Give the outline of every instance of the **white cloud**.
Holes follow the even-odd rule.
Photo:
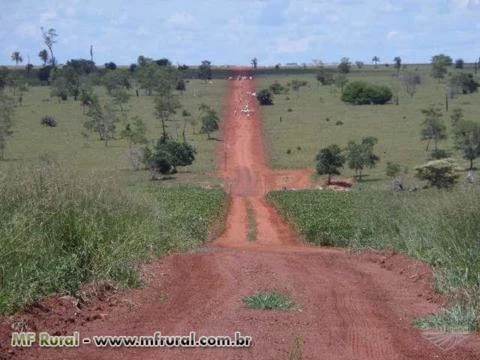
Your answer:
[[[190,13],[184,12],[177,12],[168,18],[167,23],[172,26],[175,27],[185,28],[192,27],[196,25],[196,21],[194,17]]]
[[[393,31],[389,31],[386,35],[386,38],[390,40],[395,39],[401,34],[397,31],[395,30],[391,30]]]
[[[307,51],[310,47],[310,45],[314,39],[313,35],[302,38],[280,38],[275,40],[275,51],[278,53],[296,53],[303,52]]]

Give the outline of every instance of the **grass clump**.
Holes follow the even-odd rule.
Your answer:
[[[253,295],[245,297],[242,300],[247,307],[254,309],[277,310],[288,310],[292,309],[295,305],[289,298],[288,296],[282,293],[274,291],[268,292],[259,291]]]
[[[255,213],[251,204],[247,199],[246,207],[247,213],[247,225],[248,223],[247,239],[250,241],[255,241],[257,238],[257,224],[255,216]]]
[[[225,197],[221,190],[205,190],[187,186],[160,190],[151,190],[151,194],[127,194],[106,183],[93,180],[94,175],[86,179],[58,171],[52,167],[19,168],[0,178],[0,313],[13,313],[44,295],[56,292],[73,294],[82,284],[92,281],[110,280],[121,286],[134,286],[140,283],[136,272],[138,264],[152,256],[165,254],[171,251],[191,248],[206,239],[209,225],[220,216]]]

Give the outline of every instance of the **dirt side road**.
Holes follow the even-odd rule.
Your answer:
[[[230,81],[228,107],[223,129],[225,141],[217,158],[231,201],[225,232],[214,242],[194,253],[178,254],[163,258],[145,267],[146,288],[120,293],[119,306],[108,307],[107,303],[98,304],[96,320],[83,322],[73,319],[67,325],[48,320],[50,315],[43,315],[42,330],[80,331],[82,337],[97,335],[151,335],[157,330],[166,335],[188,335],[191,330],[201,335],[232,335],[236,331],[253,337],[253,347],[237,349],[96,348],[91,345],[73,349],[49,350],[36,348],[7,354],[5,331],[0,339],[0,357],[58,359],[247,359],[277,360],[288,359],[294,338],[302,345],[304,359],[350,360],[395,359],[480,359],[479,338],[475,335],[432,337],[428,339],[411,325],[412,318],[439,310],[439,306],[431,288],[431,273],[426,266],[398,254],[371,254],[354,255],[342,250],[317,248],[303,244],[289,227],[263,198],[265,192],[279,185],[278,173],[293,186],[307,186],[304,173],[270,171],[265,164],[258,110],[254,97],[247,94],[255,91],[253,80]],[[258,290],[278,290],[288,293],[298,306],[292,311],[264,311],[247,309],[240,300]],[[249,224],[247,207],[254,215],[257,230],[255,241],[247,238]]]

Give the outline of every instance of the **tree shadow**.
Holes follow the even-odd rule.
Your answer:
[[[220,139],[215,137],[211,137],[207,140],[221,141],[220,142],[224,140],[222,139]]]

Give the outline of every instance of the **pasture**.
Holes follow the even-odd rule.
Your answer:
[[[410,186],[419,182],[413,179],[414,167],[422,164],[429,158],[429,153],[425,152],[425,142],[420,141],[420,129],[424,116],[420,111],[432,105],[441,109],[448,131],[449,139],[439,142],[439,148],[449,151],[457,158],[462,166],[468,166],[468,161],[462,159],[460,153],[454,151],[450,127],[450,116],[452,109],[458,107],[464,110],[465,119],[480,121],[480,93],[461,95],[449,100],[449,112],[445,112],[445,83],[430,77],[430,66],[423,65],[409,65],[400,71],[419,72],[422,82],[417,88],[413,98],[408,95],[395,76],[396,70],[391,67],[387,68],[383,66],[352,70],[347,76],[349,81],[362,80],[391,87],[394,94],[398,92],[399,104],[373,105],[356,106],[343,103],[340,99],[341,92],[335,85],[323,86],[316,80],[315,75],[284,75],[263,76],[257,78],[257,89],[267,88],[276,81],[284,86],[289,82],[295,79],[308,81],[308,85],[296,91],[290,90],[288,95],[274,95],[274,106],[261,106],[261,116],[270,165],[276,168],[315,168],[315,157],[320,148],[333,144],[345,147],[350,140],[359,140],[365,136],[374,136],[378,138],[378,143],[375,147],[376,154],[381,158],[375,169],[366,169],[365,184],[382,186],[389,179],[385,174],[386,162],[396,162],[409,169],[405,182]],[[352,169],[344,168],[341,177],[351,177],[355,173]],[[450,67],[451,72],[459,71],[473,72],[472,69],[457,70]],[[337,122],[344,123],[337,126]]]
[[[125,117],[117,126],[117,139],[112,141],[106,146],[95,133],[86,138],[81,133],[88,133],[83,125],[87,118],[80,102],[72,99],[60,102],[55,98],[50,97],[50,86],[31,86],[23,95],[22,105],[16,107],[15,122],[13,129],[14,133],[8,141],[6,151],[6,161],[0,163],[0,171],[6,171],[11,167],[22,163],[29,164],[54,161],[65,171],[76,175],[85,174],[102,179],[115,179],[123,186],[134,186],[150,180],[149,171],[133,171],[128,158],[128,143],[120,138],[119,133],[125,126],[126,122],[138,115],[147,125],[147,139],[152,142],[157,140],[161,134],[161,123],[154,115],[154,96],[135,96],[135,90],[130,90],[130,100],[119,117]],[[215,80],[212,85],[199,80],[191,80],[183,95],[179,95],[183,107],[167,124],[169,134],[175,138],[180,137],[183,126],[182,109],[188,110],[192,115],[192,119],[196,120],[195,124],[188,123],[186,129],[186,138],[197,150],[196,159],[191,166],[179,169],[179,173],[174,176],[175,183],[197,183],[207,185],[218,185],[219,181],[215,178],[215,148],[217,141],[207,139],[207,135],[199,133],[200,125],[198,108],[201,103],[205,103],[221,114],[226,84],[226,80]],[[51,128],[40,125],[40,119],[46,115],[54,116],[58,123],[57,127]],[[107,100],[108,95],[103,87],[97,87],[95,91],[103,102]],[[7,94],[12,95],[12,91],[7,89]],[[173,181],[163,181],[164,185]]]

